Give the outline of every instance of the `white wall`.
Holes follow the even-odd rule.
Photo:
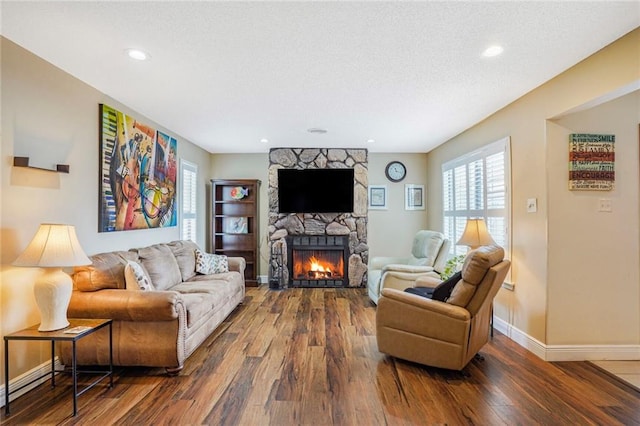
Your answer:
[[[209,154],[186,140],[78,80],[2,37],[1,51],[2,83],[1,113],[2,117],[1,170],[0,261],[0,333],[4,335],[38,323],[40,319],[32,294],[34,276],[40,272],[36,269],[11,267],[11,263],[24,249],[42,222],[66,223],[75,225],[79,240],[87,254],[126,249],[179,239],[179,227],[108,233],[98,233],[99,132],[99,103],[105,103],[157,127],[178,139],[178,156],[198,165],[200,173],[198,198],[206,200],[205,176],[210,168]],[[49,346],[30,343],[17,342],[11,345],[11,378],[17,376],[51,358]],[[57,164],[70,164],[70,174],[64,174],[12,167],[13,156],[29,156],[31,165],[52,168]],[[204,245],[205,224],[203,219],[198,225],[199,244]],[[206,202],[201,202],[198,207],[199,217],[205,218]]]

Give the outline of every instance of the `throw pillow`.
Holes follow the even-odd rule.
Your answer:
[[[404,290],[406,292],[439,301],[446,301],[449,297],[453,289],[461,278],[461,272],[458,272],[435,287],[420,287],[408,288]]]
[[[208,275],[209,274],[223,273],[229,271],[228,263],[228,259],[226,255],[217,255],[204,252],[196,248],[196,272],[202,274]]]
[[[417,295],[423,297],[431,299],[432,297],[433,292],[434,288],[428,287],[409,287],[404,290],[404,292]]]
[[[433,293],[431,298],[434,300],[445,301],[449,298],[453,289],[458,282],[462,277],[462,272],[457,272],[449,278],[438,285],[434,288]]]
[[[139,263],[131,261],[128,261],[125,267],[124,272],[125,277],[126,289],[131,290],[153,291],[154,289],[153,285],[147,273]]]

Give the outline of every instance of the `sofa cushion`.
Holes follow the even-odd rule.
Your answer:
[[[198,249],[195,251],[196,272],[202,274],[214,274],[228,272],[229,268],[227,256],[221,255],[210,254]]]
[[[167,244],[177,261],[182,277],[182,281],[186,281],[193,277],[196,273],[195,268],[195,252],[198,248],[197,244],[189,240],[183,241],[174,241]]]
[[[161,291],[166,290],[182,282],[182,278],[178,264],[173,254],[167,245],[163,244],[158,244],[143,248],[136,249],[141,263],[148,273],[154,288]]]
[[[188,320],[188,327],[190,327],[228,303],[234,296],[243,291],[243,283],[241,275],[237,272],[229,272],[227,273],[212,275],[198,275],[188,282],[180,284],[172,288],[172,291],[176,291],[181,294],[187,310]]]
[[[216,298],[213,294],[202,292],[198,292],[196,293],[183,293],[181,297],[185,306],[187,317],[187,327],[191,327],[203,319],[209,317],[214,308],[214,304],[216,303]]]
[[[117,251],[115,252],[103,253],[90,256],[92,263],[91,265],[75,267],[73,274],[74,288],[80,291],[95,291],[103,289],[125,289],[124,269],[127,261],[138,261],[137,252]]]
[[[141,265],[138,262],[128,261],[124,269],[124,273],[126,285],[126,290],[132,290],[153,291],[154,289],[152,282],[148,275]]]

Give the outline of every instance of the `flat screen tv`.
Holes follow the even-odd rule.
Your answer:
[[[348,213],[353,212],[354,196],[354,169],[278,169],[278,189],[279,213]]]

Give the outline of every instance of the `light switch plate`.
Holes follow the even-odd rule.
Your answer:
[[[527,199],[527,212],[529,213],[533,213],[537,212],[537,199],[535,198],[531,198]]]

